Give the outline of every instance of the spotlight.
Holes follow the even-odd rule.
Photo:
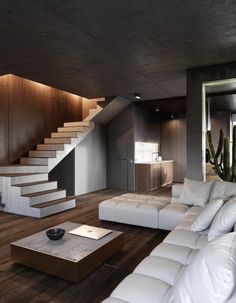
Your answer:
[[[158,112],[159,111],[159,107],[157,105],[155,111]]]
[[[173,111],[170,118],[173,119],[174,118],[174,114]]]
[[[136,100],[141,100],[141,95],[137,93],[136,94],[135,92],[134,97]]]

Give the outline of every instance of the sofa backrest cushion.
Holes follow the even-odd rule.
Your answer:
[[[212,181],[208,182],[205,182],[193,180],[186,178],[185,177],[183,189],[179,199],[179,203],[185,204],[193,206],[197,206],[204,207],[207,203],[209,200],[213,183]]]
[[[232,293],[236,282],[236,232],[229,233],[207,244],[196,256],[191,264],[187,266],[179,277],[175,285],[174,285],[171,298],[170,303],[174,303],[178,302],[185,303],[197,303],[201,302],[214,303],[225,303]]]
[[[224,197],[228,198],[233,196],[235,195],[236,197],[236,183],[224,181],[215,181],[213,186],[212,189],[210,199],[212,199],[218,197]]]
[[[229,199],[218,212],[211,223],[208,235],[208,241],[211,241],[220,236],[232,231],[234,227],[236,220],[236,197],[232,197],[234,198]]]
[[[191,230],[195,232],[201,232],[209,228],[215,216],[224,203],[224,198],[218,197],[220,198],[215,198],[209,201],[209,202],[201,211],[191,226]]]

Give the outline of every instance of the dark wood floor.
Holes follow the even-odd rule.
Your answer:
[[[118,191],[108,190],[98,192],[80,196],[77,203],[77,208],[66,212],[43,219],[37,219],[4,213],[0,213],[0,302],[22,303],[29,302],[39,303],[46,302],[60,303],[64,302],[89,303],[98,303],[108,296],[118,283],[128,274],[133,271],[136,265],[166,236],[167,232],[163,231],[108,222],[99,222],[98,217],[98,206],[99,202],[122,193]],[[11,262],[10,255],[10,243],[14,241],[55,225],[66,221],[70,221],[104,227],[111,229],[123,231],[125,236],[125,240],[124,245],[119,252],[104,264],[99,267],[85,278],[79,284],[74,284],[25,267]],[[153,194],[170,196],[170,187],[165,187],[151,193]]]

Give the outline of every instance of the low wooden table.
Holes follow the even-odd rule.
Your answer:
[[[11,257],[14,262],[30,267],[38,270],[76,283],[114,254],[121,248],[123,241],[123,232],[114,231],[99,240],[90,239],[79,236],[68,234],[69,231],[80,226],[80,224],[70,222],[66,222],[57,226],[66,230],[64,237],[62,239],[55,241],[48,239],[45,231],[40,232],[15,242],[11,244]]]

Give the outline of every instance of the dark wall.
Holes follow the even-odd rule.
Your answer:
[[[135,120],[134,129],[135,141],[146,142],[161,143],[160,140],[160,122],[155,112],[154,113],[140,106],[135,106]]]
[[[62,91],[13,75],[0,76],[0,160],[0,165],[15,163],[21,157],[38,144],[42,142],[44,137],[49,136],[52,131],[56,131],[57,127],[63,126],[63,122],[70,121],[80,121],[82,116],[82,98],[78,96]]]
[[[114,119],[108,124],[107,129],[107,180],[108,188],[121,189],[125,190],[134,191],[135,189],[135,178],[134,155],[134,105],[132,104],[123,111]]]
[[[58,182],[58,188],[65,189],[66,189],[66,195],[68,196],[75,195],[75,150],[73,150],[49,173],[49,180]]]
[[[222,64],[218,65],[199,68],[192,69],[187,71],[187,174],[189,178],[201,180],[205,177],[205,151],[204,144],[205,146],[204,126],[202,122],[203,111],[202,94],[202,84],[206,82],[227,79],[231,79],[236,77],[236,63],[229,63],[227,64]]]

